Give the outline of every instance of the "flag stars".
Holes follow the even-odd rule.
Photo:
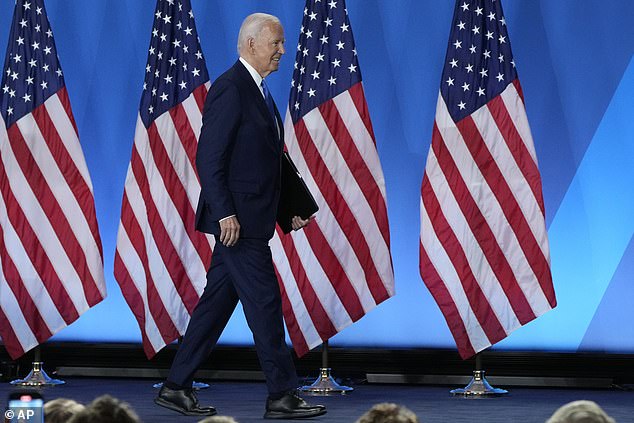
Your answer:
[[[335,60],[331,62],[334,68],[340,67],[340,62],[342,62],[338,59],[335,59]]]
[[[183,81],[180,82],[182,83],[179,83],[180,88],[183,90],[187,88],[187,82]]]
[[[458,66],[458,62],[455,58],[450,61],[450,64],[453,69],[454,68]]]
[[[460,30],[465,30],[466,28],[465,23],[461,21],[457,24],[457,26],[459,29]]]
[[[495,14],[494,12],[490,12],[490,14],[488,16],[489,20],[491,21],[495,20]]]
[[[470,84],[469,84],[465,82],[462,86],[463,91],[465,92],[470,90]]]
[[[167,101],[169,97],[166,93],[163,92],[160,97],[163,102]]]
[[[154,109],[153,106],[149,106],[148,110],[149,114],[153,114],[154,113]]]
[[[462,42],[458,40],[456,40],[453,44],[456,49],[461,48],[462,48]]]
[[[468,5],[465,1],[460,7],[462,8],[463,12],[469,10],[469,3]]]
[[[195,67],[192,71],[192,72],[195,77],[199,77],[200,75],[200,70],[196,68]]]
[[[344,49],[345,43],[341,41],[338,41],[340,42],[336,44],[336,45],[338,49],[339,50]]]
[[[162,18],[165,24],[171,23],[171,16],[167,15]]]
[[[32,101],[31,99],[31,95],[27,94],[25,94],[22,98],[26,104],[26,102],[30,102]]]
[[[152,32],[153,37],[158,37],[158,29],[154,28]]]
[[[49,28],[46,33],[48,38],[52,37],[53,33],[52,35],[52,30]]]
[[[314,71],[311,75],[313,78],[313,80],[318,79],[319,79],[319,77],[320,73],[316,71]]]
[[[356,72],[356,69],[358,67],[352,64],[348,67],[348,68],[350,72],[351,73]]]
[[[37,66],[37,61],[35,59],[31,59],[29,62],[29,64],[32,68],[33,67]]]
[[[303,66],[301,66],[299,70],[300,70],[300,73],[302,76],[305,72],[305,67]]]
[[[59,76],[57,77],[62,77],[62,73],[61,69],[57,69],[56,72],[56,74]]]
[[[500,62],[500,63],[504,62],[504,57],[501,53],[498,58]]]
[[[48,72],[49,70],[49,66],[50,65],[46,64],[42,66],[42,69],[44,72]]]
[[[474,45],[471,45],[471,47],[469,49],[472,54],[475,54],[477,49],[478,48]]]
[[[176,48],[182,46],[179,44],[181,44],[180,40],[176,39],[172,42],[172,43],[175,49]]]
[[[35,42],[31,45],[34,50],[38,50],[40,47],[38,42]]]
[[[168,75],[164,78],[163,79],[165,80],[166,84],[172,83],[172,76]]]
[[[493,32],[489,31],[485,35],[487,39],[490,40],[494,38],[494,36]]]
[[[324,55],[320,53],[319,54],[315,56],[316,60],[319,62],[323,61],[324,59]]]
[[[21,56],[16,54],[13,58],[14,62],[17,63],[21,62]]]
[[[487,77],[488,77],[488,70],[487,70],[483,68],[479,73],[480,74],[482,78]]]
[[[295,102],[294,107],[295,110],[299,110],[299,102]]]
[[[448,86],[453,86],[454,84],[454,78],[448,78],[448,80],[446,82]]]
[[[473,72],[473,66],[472,64],[468,64],[465,68],[465,71],[466,69],[467,73],[469,73]]]
[[[475,9],[475,12],[477,16],[479,16],[483,14],[483,9],[480,7],[479,7]]]
[[[166,42],[167,40],[167,35],[163,33],[161,33],[160,38],[161,42]]]
[[[193,29],[188,26],[185,30],[185,34],[189,36],[193,35]]]
[[[329,84],[332,85],[336,85],[336,78],[335,78],[331,76],[328,80]]]
[[[34,28],[36,32],[41,32],[41,28],[40,25],[36,25]]]
[[[25,11],[30,9],[31,4],[28,2],[24,3],[23,6]]]
[[[47,55],[51,54],[52,48],[50,47],[45,47],[43,51],[44,51],[45,55]]]
[[[203,59],[203,55],[201,51],[199,49],[195,54],[195,55],[198,60],[202,60]]]
[[[483,53],[484,58],[489,59],[491,56],[491,52],[489,50],[485,50]]]
[[[498,81],[498,82],[502,82],[504,79],[504,75],[502,73],[498,73],[498,75],[496,77]]]
[[[480,33],[480,27],[476,26],[474,26],[472,30],[473,34],[475,35]]]
[[[328,42],[328,38],[330,37],[328,37],[324,34],[320,39],[322,44],[327,44]]]
[[[23,28],[25,28],[27,25],[27,21],[24,19],[22,19],[19,23],[19,25]]]
[[[304,50],[302,52],[303,56],[307,56],[309,51],[308,48],[304,48]]]
[[[311,21],[316,20],[317,16],[318,15],[314,12],[312,12],[309,16],[309,17]]]
[[[45,81],[43,81],[40,85],[43,91],[44,90],[48,88],[48,83]]]
[[[342,31],[343,32],[347,32],[349,28],[349,25],[346,25],[345,23],[340,27]]]
[[[19,37],[16,41],[18,45],[24,45],[24,38],[20,37]]]
[[[466,104],[465,103],[461,101],[458,105],[458,107],[461,109],[459,110],[464,110],[466,108]]]
[[[484,96],[485,94],[485,90],[483,89],[485,88],[479,87],[477,91],[479,97],[480,96]]]
[[[500,35],[499,39],[498,39],[501,45],[502,44],[506,43],[506,37],[501,35]]]
[[[316,90],[315,90],[311,88],[312,89],[309,89],[307,93],[308,93],[309,97],[314,97],[316,94]]]
[[[328,19],[324,20],[324,25],[325,23],[326,27],[332,26],[332,19],[330,18],[326,18]]]
[[[331,9],[336,8],[337,2],[336,2],[333,0],[331,0],[328,4]]]

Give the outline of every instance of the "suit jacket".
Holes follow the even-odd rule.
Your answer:
[[[196,156],[196,165],[202,188],[196,214],[196,228],[203,232],[220,235],[219,219],[235,214],[241,226],[240,238],[272,238],[275,228],[276,216],[280,192],[280,164],[283,142],[283,126],[277,107],[275,111],[279,133],[259,88],[243,64],[239,60],[214,82],[207,96],[203,113],[203,123]]]

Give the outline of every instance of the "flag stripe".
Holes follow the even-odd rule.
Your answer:
[[[47,323],[43,317],[33,299],[36,296],[32,296],[19,271],[16,267],[4,240],[9,238],[10,236],[4,232],[0,224],[0,292],[2,292],[2,306],[0,309],[13,310],[7,314],[11,317],[12,324],[21,325],[21,329],[12,332],[13,336],[17,338],[16,333],[32,333],[25,338],[31,338],[31,334],[38,342],[42,342],[54,334],[49,329]],[[46,297],[49,308],[46,315],[50,315],[49,309],[55,309],[48,295]],[[0,198],[0,208],[3,214],[6,210],[4,201]],[[12,254],[18,254],[17,248],[12,248]],[[61,320],[60,315],[55,311],[55,315]],[[24,326],[25,323],[28,327],[28,332]],[[18,314],[14,309],[20,310]],[[28,345],[33,342],[27,341]],[[42,285],[38,284],[41,290]],[[18,243],[11,243],[14,245]]]
[[[144,236],[144,232],[136,219],[132,205],[129,201],[128,191],[132,191],[133,187],[138,189],[137,185],[126,182],[126,189],[122,203],[121,227],[117,242],[118,248],[121,252],[121,256],[126,258],[123,262],[131,259],[130,254],[122,254],[127,250],[122,247],[120,240],[123,236],[133,247],[140,259],[140,267],[135,267],[137,273],[143,271],[143,279],[136,273],[134,282],[141,280],[145,283],[148,310],[155,320],[164,343],[170,342],[178,331],[171,318],[162,300],[151,271],[151,266],[146,245],[154,242],[152,236],[146,233],[149,240]],[[124,293],[126,298],[134,294],[137,289],[134,285],[124,284],[125,280],[120,278],[132,272],[125,267],[121,269],[115,269],[115,273]],[[142,310],[132,310],[136,315],[147,314]],[[159,267],[158,274],[166,270]],[[130,196],[140,195],[140,193],[134,193]],[[141,328],[145,333],[145,324]],[[129,177],[133,176],[130,172]]]
[[[509,298],[515,313],[522,322],[529,321],[535,317],[530,306],[522,293],[515,275],[500,245],[497,241],[493,231],[497,226],[497,232],[502,233],[508,226],[503,224],[504,218],[493,192],[486,189],[486,181],[477,166],[472,160],[464,142],[456,142],[448,145],[443,141],[455,139],[447,133],[448,129],[441,135],[436,126],[432,144],[432,148],[440,166],[447,178],[448,186],[456,199],[457,205],[464,215],[471,233],[475,238],[493,272]],[[475,196],[464,181],[470,181],[470,185],[474,190],[482,188]],[[482,214],[482,210],[486,210],[489,215],[488,219]],[[452,156],[460,159],[462,163],[455,163]],[[478,203],[475,198],[480,198]],[[439,110],[443,108],[440,104]]]
[[[450,261],[457,274],[458,280],[466,294],[466,299],[470,308],[479,322],[489,340],[496,342],[505,337],[506,333],[496,314],[496,311],[483,291],[479,281],[484,278],[479,274],[474,275],[471,262],[480,262],[485,258],[471,245],[466,245],[457,238],[453,228],[458,230],[462,228],[451,225],[447,220],[428,180],[424,181],[422,192],[424,209],[433,211],[431,224],[438,240],[447,254]],[[467,257],[465,250],[469,252],[471,260]],[[450,184],[455,181],[446,181]]]
[[[365,201],[359,194],[360,190],[347,170],[346,162],[338,150],[334,148],[333,143],[329,143],[329,148],[313,141],[328,137],[329,130],[325,124],[320,113],[314,111],[308,113],[303,120],[296,123],[295,127],[298,143],[301,153],[306,159],[307,165],[319,189],[327,204],[337,205],[332,211],[340,227],[345,229],[340,235],[345,236],[354,248],[353,250],[359,261],[367,264],[363,269],[368,280],[380,281],[381,278],[374,264],[373,255],[368,243],[370,240],[376,242],[376,233],[368,241],[361,226],[374,233],[372,225],[368,221],[368,216],[372,215],[371,209]],[[373,283],[368,285],[376,304],[389,296],[382,283]],[[352,209],[351,204],[358,206]],[[358,209],[363,209],[363,215]]]
[[[419,250],[421,263],[427,270],[429,275],[426,279],[426,283],[432,295],[439,306],[447,322],[449,328],[456,342],[462,358],[465,359],[475,354],[475,349],[471,346],[476,343],[469,340],[470,335],[465,326],[465,322],[469,320],[461,316],[461,311],[465,310],[457,306],[458,302],[453,299],[447,285],[443,281],[447,279],[439,275],[434,264],[426,253],[426,249],[421,245]],[[488,345],[482,345],[481,348],[486,348]],[[489,340],[484,337],[486,344]],[[444,268],[450,269],[451,265]],[[425,208],[421,205],[421,211]],[[429,228],[426,224],[422,226]],[[474,317],[473,321],[478,322]],[[432,231],[422,231],[425,233]],[[457,284],[452,286],[458,286]]]
[[[365,96],[362,82],[352,85],[348,92],[355,105],[356,110],[369,135],[370,140],[372,145],[376,147],[375,137]],[[385,197],[384,186],[379,185]],[[369,154],[376,155],[376,149]]]

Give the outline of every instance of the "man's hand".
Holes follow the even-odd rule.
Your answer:
[[[314,216],[312,216],[305,220],[303,219],[299,216],[294,216],[292,219],[292,229],[296,231],[308,225],[314,218]]]
[[[236,216],[231,216],[219,222],[221,232],[220,233],[220,242],[227,247],[234,246],[237,242],[239,238],[240,232],[240,225]]]

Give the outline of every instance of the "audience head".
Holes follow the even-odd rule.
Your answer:
[[[45,423],[65,423],[69,421],[71,417],[85,408],[85,406],[71,399],[63,398],[56,398],[45,403],[43,409]]]
[[[547,421],[546,423],[615,423],[615,420],[610,417],[599,405],[592,401],[581,400],[568,403],[559,408]]]
[[[231,417],[229,416],[215,415],[217,416],[211,416],[199,421],[198,423],[239,423]]]
[[[410,410],[404,406],[392,403],[380,403],[375,405],[358,419],[356,423],[419,423],[417,416]]]
[[[137,415],[128,404],[117,399],[109,395],[102,395],[94,400],[81,411],[75,414],[68,422],[71,423],[140,423],[141,421]]]

